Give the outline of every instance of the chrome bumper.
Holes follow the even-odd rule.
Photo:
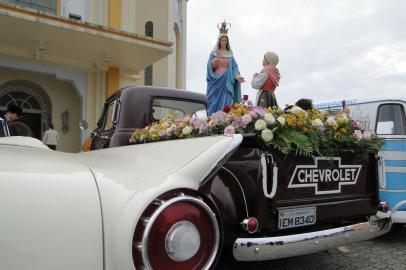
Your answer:
[[[392,228],[392,221],[390,217],[379,219],[371,218],[371,221],[343,227],[332,229],[308,233],[292,235],[272,237],[262,238],[239,238],[235,241],[233,249],[233,255],[236,260],[241,261],[257,261],[278,259],[309,254],[318,252],[339,246],[346,245],[371,239],[387,233]]]

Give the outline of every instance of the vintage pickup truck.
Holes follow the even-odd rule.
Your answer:
[[[204,96],[182,91],[141,87],[128,87],[109,98],[94,136],[92,149],[107,148],[78,154],[64,153],[50,150],[36,139],[23,137],[8,137],[6,122],[0,121],[2,133],[0,140],[0,211],[2,215],[0,226],[0,269],[15,269],[213,269],[223,251],[231,251],[237,261],[251,261],[268,260],[312,253],[343,245],[370,239],[388,232],[392,224],[390,217],[383,215],[377,218],[377,212],[386,210],[385,205],[379,201],[376,153],[372,152],[362,155],[353,151],[342,151],[334,157],[285,155],[270,149],[258,135],[240,134],[211,136],[133,145],[127,145],[133,131],[165,116],[182,117],[188,115],[205,116]]]
[[[245,135],[238,147],[201,182],[197,193],[209,201],[215,212],[221,234],[219,247],[232,249],[236,260],[249,261],[274,259],[311,253],[337,246],[376,237],[391,229],[391,218],[376,219],[377,211],[386,211],[387,203],[380,202],[376,153],[370,152],[366,159],[353,151],[343,151],[336,157],[299,157],[292,154],[286,156],[271,151],[257,135]],[[206,116],[204,95],[171,89],[136,87],[130,87],[121,90],[107,100],[97,128],[94,132],[94,140],[91,149],[128,145],[129,138],[134,130],[140,129],[171,114],[179,118],[189,115]],[[146,258],[143,251],[134,247],[134,255],[140,265],[145,265]],[[154,207],[145,209],[146,219],[154,215]],[[146,228],[141,220],[135,229],[143,232]],[[140,235],[134,238],[135,243],[142,243],[144,238]]]

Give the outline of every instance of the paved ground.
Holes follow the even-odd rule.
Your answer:
[[[221,261],[216,270],[225,270],[229,269],[236,270],[248,269],[263,270],[317,270],[317,269],[324,270],[362,270],[371,269],[406,270],[406,226],[394,226],[391,232],[379,238],[361,243],[348,246],[350,251],[348,254],[324,252],[310,255],[272,261],[254,263],[236,262],[231,258],[227,257]]]

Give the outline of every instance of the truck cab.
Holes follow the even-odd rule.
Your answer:
[[[207,117],[206,104],[206,98],[204,95],[188,91],[156,87],[132,86],[118,90],[118,92],[108,98],[104,104],[102,113],[96,127],[92,133],[92,142],[90,150],[100,149],[127,145],[131,135],[136,129],[143,128],[152,122],[157,121],[165,117],[181,118],[187,115],[195,115],[201,117]]]
[[[379,183],[380,199],[389,203],[392,219],[394,223],[406,223],[406,119],[405,115],[406,105],[406,98],[396,98],[392,99],[386,98],[379,98],[375,99],[355,99],[345,100],[347,106],[350,111],[349,117],[354,120],[359,120],[363,125],[365,130],[370,130],[374,132],[385,141],[384,145],[379,153]],[[342,109],[341,105],[343,101],[334,101],[330,102],[323,102],[316,104],[316,108],[338,112]]]

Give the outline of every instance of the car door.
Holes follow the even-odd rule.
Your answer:
[[[381,104],[378,108],[377,113],[376,133],[385,140],[385,142],[379,154],[383,159],[380,165],[384,165],[384,169],[381,173],[380,193],[380,197],[382,201],[388,202],[392,211],[396,211],[403,216],[404,223],[406,219],[406,127],[405,104],[403,103],[394,102]],[[394,217],[393,216],[394,221],[399,222]]]
[[[92,133],[93,138],[92,143],[91,150],[101,149],[109,147],[111,138],[114,132],[114,129],[117,123],[116,118],[117,120],[117,112],[119,107],[119,103],[117,99],[105,103],[102,115],[97,125],[97,127]]]

